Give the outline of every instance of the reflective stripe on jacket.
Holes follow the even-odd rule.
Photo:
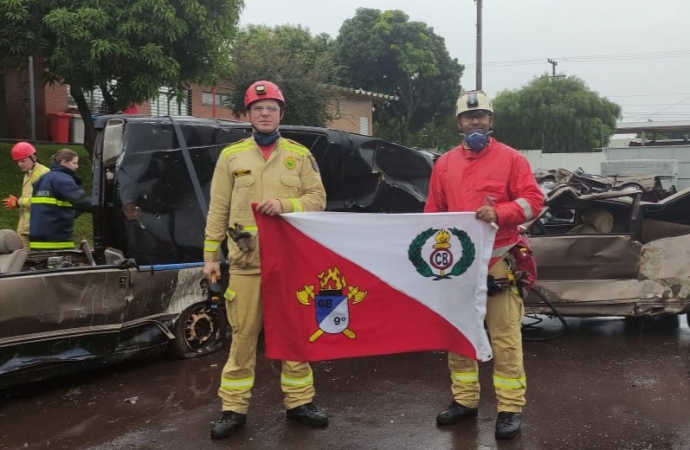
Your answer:
[[[316,162],[308,149],[296,142],[280,137],[267,161],[252,137],[233,144],[225,148],[218,159],[211,184],[210,203],[205,233],[204,252],[204,261],[218,261],[220,244],[225,238],[228,227],[233,227],[235,223],[241,224],[245,230],[251,233],[256,244],[251,252],[242,252],[234,241],[228,240],[230,263],[231,269],[239,273],[260,273],[259,249],[256,233],[256,226],[251,205],[267,199],[278,199],[281,203],[284,212],[321,211],[326,207],[326,194]]]
[[[492,261],[506,253],[518,240],[518,226],[538,216],[544,205],[544,196],[536,182],[526,158],[516,150],[490,137],[489,145],[477,153],[465,149],[462,144],[442,155],[436,163],[432,172],[425,212],[473,212],[485,205],[493,206],[497,212],[499,229],[496,236]]]

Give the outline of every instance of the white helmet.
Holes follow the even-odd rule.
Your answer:
[[[465,112],[475,110],[485,110],[493,114],[493,108],[492,101],[484,91],[478,90],[463,92],[458,99],[456,107],[456,117]]]

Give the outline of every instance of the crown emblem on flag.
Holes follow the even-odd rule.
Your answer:
[[[304,285],[303,289],[296,292],[296,297],[301,304],[309,306],[313,300],[315,305],[316,321],[319,328],[310,336],[309,341],[314,342],[325,333],[332,334],[342,334],[351,339],[355,339],[356,335],[349,327],[350,320],[348,302],[356,305],[366,298],[368,292],[361,290],[355,286],[348,286],[344,276],[337,267],[330,268],[318,275],[319,281],[319,292],[315,292],[315,285]]]
[[[466,232],[453,227],[448,230],[429,228],[421,232],[413,239],[408,248],[408,258],[418,273],[425,277],[433,277],[434,281],[461,275],[469,269],[475,259],[476,250],[474,244]],[[451,242],[452,235],[458,240],[461,248],[460,252],[455,251]],[[422,254],[429,254],[426,258]],[[458,260],[458,252],[461,256]]]

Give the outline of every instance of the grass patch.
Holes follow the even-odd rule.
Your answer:
[[[20,196],[22,187],[23,173],[11,158],[12,143],[0,143],[0,200],[10,195]],[[79,156],[79,167],[77,174],[83,181],[82,187],[87,194],[91,194],[92,180],[91,160],[87,151],[82,145],[58,144],[35,144],[39,162],[46,166],[50,165],[51,156],[58,150],[64,148],[69,148],[77,152]],[[93,240],[92,214],[82,214],[74,223],[74,238],[76,243],[86,238],[91,244]],[[0,203],[0,229],[16,229],[19,217],[17,209],[7,210]]]

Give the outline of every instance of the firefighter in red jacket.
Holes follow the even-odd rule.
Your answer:
[[[232,340],[229,358],[223,370],[219,395],[222,400],[222,415],[213,425],[211,435],[213,439],[226,438],[245,423],[253,386],[257,343],[262,326],[261,281],[257,231],[251,204],[258,203],[257,210],[261,214],[275,215],[291,212],[324,210],[326,203],[326,194],[316,162],[308,149],[296,142],[281,137],[278,128],[284,112],[285,100],[278,86],[268,81],[257,81],[248,88],[245,97],[245,109],[253,128],[253,136],[226,147],[220,155],[212,180],[204,247],[205,274],[210,278],[214,275],[220,279],[220,245],[229,231],[230,281],[225,295],[229,323],[232,328]],[[328,425],[328,417],[312,403],[315,392],[312,372],[308,363],[283,361],[281,379],[287,418],[315,428]]]
[[[490,137],[493,115],[492,102],[483,91],[471,91],[462,94],[458,99],[456,113],[460,130],[464,137],[462,143],[440,157],[433,169],[425,212],[443,212],[447,211],[474,212],[477,219],[498,226],[489,272],[497,280],[510,275],[506,254],[518,240],[518,226],[536,217],[543,207],[544,197],[534,178],[527,160],[516,150]],[[495,432],[496,439],[511,439],[519,434],[522,423],[522,409],[525,402],[526,378],[523,363],[521,325],[524,308],[517,289],[513,287],[495,293],[487,299],[486,323],[491,340],[494,359],[493,382],[497,398],[498,413]],[[477,415],[479,402],[478,362],[449,352],[448,363],[451,374],[453,402],[436,417],[438,425],[449,425]]]

